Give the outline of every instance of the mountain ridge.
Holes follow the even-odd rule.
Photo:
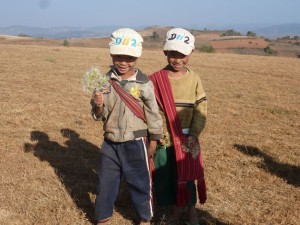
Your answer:
[[[67,26],[55,27],[43,28],[39,27],[29,26],[13,25],[15,26],[4,27],[0,27],[0,34],[13,35],[23,35],[35,37],[52,38],[56,39],[73,38],[80,38],[103,37],[109,37],[110,33],[116,29],[123,26],[118,25],[108,26],[81,27],[75,27]],[[258,36],[262,36],[268,38],[279,38],[285,36],[300,36],[300,23],[287,23],[289,24],[273,25],[265,25],[263,28],[262,25],[237,25],[227,26],[221,27],[221,26],[211,29],[205,28],[205,30],[226,30],[233,29],[244,34],[245,34],[249,31],[255,32]],[[145,29],[150,26],[140,26],[131,28],[141,30]],[[189,29],[196,29],[200,30],[198,26],[193,26],[185,28]]]

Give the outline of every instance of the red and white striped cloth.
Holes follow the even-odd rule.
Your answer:
[[[178,180],[177,205],[181,207],[185,206],[189,200],[190,194],[186,187],[186,184],[188,181],[197,180],[197,188],[199,200],[201,204],[205,203],[207,198],[206,193],[206,186],[204,176],[204,166],[201,151],[199,155],[195,159],[188,153],[183,151],[182,148],[183,146],[187,146],[187,136],[183,134],[180,122],[177,113],[172,91],[171,85],[169,80],[168,75],[166,70],[162,70],[153,74],[149,77],[153,84],[155,89],[155,93],[157,101],[161,109],[165,114],[169,124],[171,135],[173,142],[174,146],[177,165]]]

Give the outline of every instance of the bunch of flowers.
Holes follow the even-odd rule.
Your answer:
[[[183,151],[190,154],[194,159],[197,158],[200,152],[200,145],[199,141],[196,137],[192,136],[188,136],[187,139],[181,140],[182,141],[181,146],[182,151]],[[169,132],[165,132],[159,142],[159,144],[165,147],[168,147],[173,145],[173,143]]]
[[[160,141],[160,144],[166,147],[168,147],[172,145],[173,145],[170,135],[170,134],[169,132],[165,132],[164,134],[163,132],[163,135]]]
[[[96,91],[97,92],[99,91],[103,93],[106,93],[110,91],[110,87],[111,85],[109,81],[110,81],[110,77],[100,71],[100,69],[96,67],[90,67],[85,73],[82,80],[83,87],[83,91],[87,93],[92,93]]]

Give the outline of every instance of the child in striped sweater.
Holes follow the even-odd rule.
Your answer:
[[[160,108],[164,123],[163,128],[164,135],[157,146],[154,158],[155,171],[153,180],[154,182],[154,193],[155,203],[160,206],[172,206],[173,212],[172,218],[173,222],[179,222],[182,210],[179,208],[187,208],[188,220],[186,223],[195,225],[199,223],[196,211],[197,193],[202,204],[206,202],[206,189],[205,185],[203,164],[199,141],[199,137],[205,125],[207,112],[207,99],[199,76],[193,71],[186,67],[186,66],[193,51],[195,38],[189,31],[181,28],[174,28],[167,32],[163,48],[164,53],[167,58],[168,64],[165,68],[151,75],[150,78],[154,85],[156,97]],[[197,179],[197,186],[194,184]]]

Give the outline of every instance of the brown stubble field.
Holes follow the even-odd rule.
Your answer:
[[[105,72],[111,62],[107,48],[89,48],[37,45],[26,45],[0,43],[0,107],[1,112],[0,143],[0,224],[92,224],[94,202],[97,179],[97,164],[102,137],[101,123],[93,121],[90,115],[89,96],[82,91],[81,79],[85,70],[91,66],[98,66]],[[195,52],[190,60],[189,66],[201,76],[209,101],[207,126],[202,135],[202,143],[208,192],[207,204],[197,206],[201,224],[232,224],[236,225],[253,224],[283,224],[294,225],[299,224],[300,206],[300,126],[299,122],[300,108],[300,59],[292,58],[256,56],[229,54],[208,54]],[[122,185],[111,224],[132,224],[137,220],[126,190]],[[136,67],[149,74],[163,67],[166,61],[161,51],[145,50]],[[164,210],[157,212],[153,224],[167,224]]]

